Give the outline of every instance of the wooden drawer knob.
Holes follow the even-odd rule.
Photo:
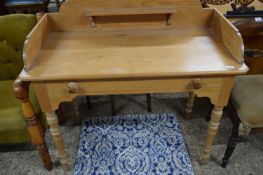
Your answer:
[[[200,89],[202,87],[202,83],[200,79],[198,78],[194,78],[192,81],[192,85],[193,89]]]
[[[71,93],[77,93],[79,89],[79,87],[77,83],[75,82],[69,82],[68,85],[68,92]]]

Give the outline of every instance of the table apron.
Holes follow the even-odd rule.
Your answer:
[[[132,80],[127,79],[123,80],[118,80],[78,81],[58,81],[36,82],[32,82],[33,85],[37,93],[40,104],[43,111],[48,111],[57,109],[59,104],[64,101],[70,101],[77,96],[92,95],[98,95],[121,94],[132,94],[155,93],[168,93],[185,92],[189,92],[194,91],[195,95],[209,97],[211,101],[216,100],[218,96],[223,85],[224,78],[216,78],[200,78],[202,85],[200,89],[194,89],[192,85],[192,78],[160,79],[154,79]],[[69,92],[69,87],[70,83],[76,86],[75,92]]]

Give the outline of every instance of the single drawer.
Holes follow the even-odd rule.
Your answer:
[[[195,78],[196,79],[188,78],[183,79],[153,79],[133,80],[129,80],[93,81],[83,81],[51,82],[46,84],[48,92],[50,96],[67,96],[90,95],[97,95],[120,94],[131,94],[154,93],[161,93],[180,92],[184,92],[193,90],[201,92],[206,91],[204,92],[218,90],[221,86],[223,78],[199,78],[201,79]]]
[[[89,81],[91,80],[83,81],[54,81],[38,83],[34,83],[36,90],[37,88],[40,97],[43,86],[48,96],[48,98],[52,108],[56,109],[61,102],[66,101],[71,101],[74,97],[78,96],[89,95],[98,95],[121,94],[132,94],[155,93],[165,93],[186,92],[193,91],[199,96],[205,96],[215,98],[217,97],[219,93],[223,83],[223,78],[202,78],[198,79],[194,78],[178,78],[174,79],[171,78],[167,79],[153,79],[129,80],[125,79],[121,80],[105,80]]]

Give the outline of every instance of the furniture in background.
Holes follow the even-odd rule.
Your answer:
[[[78,106],[76,98],[75,98],[71,101],[71,105],[73,110],[73,115],[74,115],[73,119],[75,124],[80,124],[81,122],[81,117],[78,108]],[[116,115],[116,97],[117,96],[113,95],[108,96],[110,97],[111,115],[114,116]],[[146,97],[147,111],[150,112],[152,112],[151,101],[151,94],[147,94],[145,95]],[[91,110],[92,108],[91,96],[86,96],[86,100],[88,109]],[[62,114],[61,115],[59,118],[59,123],[61,124],[66,122],[66,119],[62,116],[66,116]],[[63,112],[63,104],[60,104],[59,107],[60,110],[57,112]]]
[[[229,116],[233,125],[232,131],[222,162],[222,167],[226,167],[233,152],[236,146],[239,141],[240,129],[241,128],[243,133],[246,135],[251,132],[258,131],[263,131],[263,105],[262,101],[263,97],[263,74],[259,74],[255,75],[247,75],[236,77],[235,81],[231,95],[231,98],[227,112],[228,111]]]
[[[223,12],[225,13],[229,10],[230,12],[230,7],[232,11],[234,11],[242,13],[242,12],[244,13],[248,11],[254,11],[255,9],[254,7],[250,7],[248,6],[252,4],[250,3],[256,3],[260,2],[263,3],[263,0],[231,0],[200,0],[201,3],[203,7],[212,7],[209,5],[221,5],[230,4],[229,9],[226,11]],[[236,15],[235,17],[237,17]],[[237,7],[238,6],[240,7]]]
[[[50,0],[2,0],[0,1],[4,1],[5,8],[7,9],[8,13],[12,14],[13,13],[28,13],[33,14],[40,13],[44,13],[48,12],[48,7],[49,3],[56,3],[56,6],[59,8],[61,4],[59,0],[55,0],[51,2]]]
[[[50,3],[55,3],[58,8],[61,6],[61,2],[62,3],[66,0],[60,0],[62,1],[57,0],[51,1],[49,0]]]
[[[263,107],[262,103],[263,95],[263,47],[263,37],[262,33],[263,29],[263,18],[256,18],[259,20],[255,20],[255,18],[249,18],[245,19],[240,19],[232,23],[238,28],[242,35],[245,44],[245,61],[250,69],[247,76],[241,76],[236,78],[233,90],[231,95],[231,99],[228,112],[229,112],[229,116],[233,125],[232,132],[222,162],[222,167],[226,167],[233,152],[239,140],[240,131],[241,132],[246,135],[251,132],[259,131],[263,131]],[[258,4],[260,5],[254,6],[258,9],[263,10],[263,4]]]
[[[211,119],[208,126],[206,138],[201,159],[201,164],[206,164],[209,158],[211,150],[218,128],[222,114],[223,108],[227,105],[233,82],[235,76],[245,74],[248,70],[243,61],[243,42],[239,32],[221,15],[215,9],[202,9],[200,3],[194,0],[185,1],[163,0],[154,0],[145,2],[144,0],[133,1],[125,0],[107,0],[94,3],[98,1],[83,1],[78,0],[64,2],[60,9],[59,13],[44,14],[39,23],[28,38],[24,50],[24,68],[17,79],[14,88],[24,89],[26,85],[30,83],[34,86],[42,111],[46,113],[52,136],[58,152],[59,157],[65,171],[70,169],[63,138],[58,123],[57,117],[54,112],[62,101],[70,101],[77,96],[105,95],[118,94],[139,94],[175,92],[191,92],[200,96],[209,97],[215,106],[211,114]],[[26,110],[32,110],[32,106],[28,105]]]
[[[13,13],[27,13],[31,14],[42,13],[48,12],[48,8],[49,0],[14,0],[5,0],[5,6],[8,12],[8,13],[12,14]]]
[[[255,20],[255,18],[246,18],[248,19],[243,18],[233,22],[233,25],[238,28],[242,36],[244,42],[245,52],[245,62],[246,64],[249,68],[248,74],[252,75],[257,74],[263,74],[263,43],[263,18],[258,18],[258,20]],[[261,8],[263,11],[263,4],[262,2]]]
[[[112,116],[116,115],[116,100],[115,95],[110,95],[111,110],[111,114]],[[151,101],[151,96],[150,94],[146,94],[146,98],[147,110],[148,112],[152,112]],[[91,104],[89,95],[87,98],[88,108],[91,109]]]
[[[0,0],[0,16],[7,14],[7,9],[6,11],[4,0]]]
[[[111,109],[111,111],[113,116],[116,115],[116,102],[115,95],[110,95]],[[145,94],[146,100],[147,110],[148,112],[152,112],[151,98],[151,94]]]
[[[24,90],[17,88],[14,90],[22,92],[17,97],[23,102],[22,109],[21,104],[13,95],[12,86],[15,79],[23,67],[23,61],[22,57],[24,41],[28,33],[29,33],[36,23],[36,17],[33,15],[12,15],[0,16],[0,94],[1,92],[0,101],[0,144],[34,143],[38,151],[46,169],[51,170],[52,168],[52,164],[44,138],[44,131],[47,127],[45,116],[41,111],[35,94],[31,87],[29,91],[28,82],[20,82],[28,87]],[[32,104],[34,106],[34,110],[28,110],[27,106]],[[22,111],[27,115],[24,117]]]

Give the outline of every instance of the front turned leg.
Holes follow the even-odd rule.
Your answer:
[[[217,106],[215,105],[214,109],[212,111],[211,116],[211,120],[209,122],[208,129],[204,146],[202,155],[201,156],[201,164],[207,164],[208,160],[210,156],[212,146],[215,140],[215,137],[217,133],[219,124],[223,113],[223,107]]]
[[[53,112],[49,113],[46,113],[48,124],[49,124],[52,137],[57,149],[59,158],[64,170],[66,172],[70,170],[69,161],[65,150],[65,146],[62,135],[60,131],[59,125],[58,124],[58,120],[56,114]]]
[[[52,170],[53,166],[49,152],[46,144],[44,140],[44,131],[42,126],[40,122],[37,118],[35,112],[29,99],[29,88],[30,82],[23,82],[19,79],[18,79],[14,82],[13,87],[13,91],[16,98],[19,99],[22,103],[22,111],[27,125],[27,129],[31,138],[31,142],[36,146],[45,168],[50,171]]]
[[[194,104],[195,96],[194,92],[189,92],[187,104],[186,103],[185,117],[186,119],[190,119],[193,109]]]

